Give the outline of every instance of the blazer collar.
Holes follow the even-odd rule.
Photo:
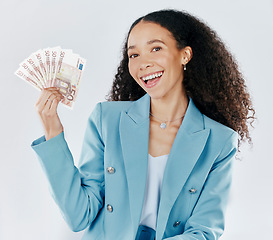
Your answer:
[[[190,98],[186,113],[181,125],[177,133],[171,149],[165,169],[162,185],[162,189],[157,221],[156,239],[162,239],[171,209],[202,152],[208,138],[210,130],[204,128],[204,122],[202,113],[197,109],[191,98]],[[135,235],[140,221],[145,192],[146,181],[147,177],[147,171],[149,147],[149,128],[150,96],[146,93],[143,97],[133,102],[127,110],[121,113],[120,123],[119,127],[122,150],[129,192],[130,210]]]
[[[133,102],[132,103],[132,104],[126,112],[131,119],[137,124],[140,124],[148,119],[149,119],[150,103],[150,97],[146,92],[146,94],[137,100]]]
[[[192,99],[192,98],[189,97],[189,103],[183,120],[182,124],[185,131],[193,133],[204,129],[203,115],[195,105]],[[137,124],[140,124],[149,119],[150,105],[150,96],[146,93],[145,95],[136,101],[134,101],[127,111],[128,116]]]

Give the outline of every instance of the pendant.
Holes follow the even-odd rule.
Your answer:
[[[161,129],[165,129],[166,127],[166,123],[161,123],[160,126]]]

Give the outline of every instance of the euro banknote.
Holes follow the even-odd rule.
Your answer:
[[[46,88],[51,87],[58,87],[60,92],[64,97],[61,102],[66,106],[72,109],[78,94],[80,83],[84,69],[86,64],[86,60],[73,52],[71,49],[63,49],[58,46],[57,47],[41,49],[33,53],[27,58],[19,64],[19,68],[15,71],[15,75],[17,76],[40,91]]]

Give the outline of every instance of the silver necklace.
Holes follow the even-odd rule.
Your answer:
[[[150,112],[150,115],[161,121],[160,127],[161,129],[165,129],[167,127],[166,122],[171,122],[184,118],[185,115],[182,116],[182,117],[172,120],[166,121],[162,120],[155,116]]]

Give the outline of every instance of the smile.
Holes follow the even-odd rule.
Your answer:
[[[150,80],[155,79],[155,78],[160,77],[163,75],[163,71],[159,71],[161,72],[158,72],[151,74],[143,76],[140,78],[146,83],[147,83],[149,79]]]
[[[163,75],[164,71],[159,71],[161,72],[157,72],[150,74],[142,76],[141,79],[143,82],[146,88],[150,88],[155,86],[159,81],[160,80],[162,75]]]

